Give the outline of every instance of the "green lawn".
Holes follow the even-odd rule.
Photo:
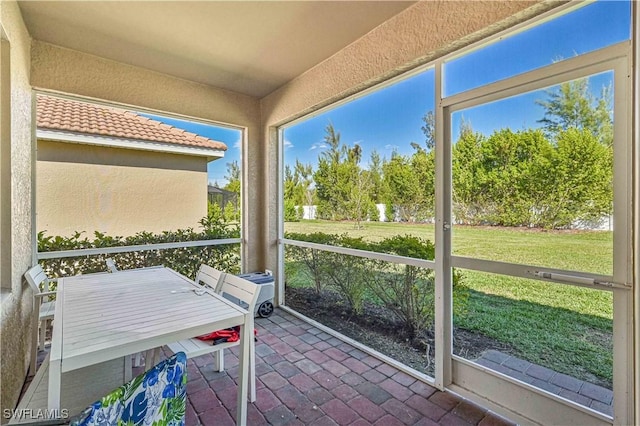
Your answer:
[[[463,282],[469,289],[469,299],[464,312],[459,312],[455,318],[456,325],[486,335],[511,346],[520,357],[564,373],[607,386],[611,386],[612,366],[612,296],[610,292],[463,270]],[[456,226],[453,235],[454,254],[484,259],[606,274],[610,274],[612,267],[612,233],[599,231],[545,231],[520,229]],[[379,240],[396,234],[411,234],[434,241],[434,226],[426,224],[366,223],[363,229],[357,229],[349,222],[303,221],[284,224],[286,232],[308,232],[345,233],[371,240]]]
[[[484,259],[549,267],[554,268],[606,274],[612,274],[612,261],[613,241],[611,232],[593,231],[544,231],[515,228],[494,228],[488,227],[454,226],[452,242],[454,255],[473,257]],[[410,234],[434,241],[434,224],[416,224],[373,222],[367,222],[362,229],[355,229],[354,224],[350,222],[313,221],[285,222],[285,232],[311,233],[320,232],[339,234],[346,233],[355,237],[362,237],[368,240],[377,241],[397,234]]]

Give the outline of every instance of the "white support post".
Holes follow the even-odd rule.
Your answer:
[[[442,106],[442,74],[443,62],[436,63],[435,72],[435,80],[436,108],[435,113],[436,127],[436,140],[435,144],[436,170],[435,190],[436,194],[435,250],[436,273],[435,288],[435,384],[441,391],[451,383],[452,329],[452,282],[451,259],[451,137],[449,111]]]
[[[632,190],[631,201],[631,212],[633,236],[632,249],[629,255],[629,262],[633,269],[631,280],[632,288],[631,315],[633,319],[630,333],[632,344],[630,363],[633,371],[631,382],[631,389],[635,392],[628,399],[631,404],[629,422],[634,425],[640,423],[640,364],[639,360],[640,356],[640,290],[639,286],[640,264],[638,257],[640,250],[640,69],[638,65],[640,60],[640,5],[636,2],[632,2],[632,47],[630,73],[632,79],[631,88],[628,92],[632,94],[632,112],[629,127],[633,130],[629,138],[631,147],[632,164],[630,172],[633,177],[631,186]]]
[[[614,162],[613,166],[614,174],[614,189],[613,274],[614,282],[633,286],[633,218],[633,134],[630,130],[633,122],[633,102],[628,95],[633,92],[631,61],[624,58],[617,60],[614,69]],[[634,424],[634,374],[628,374],[637,368],[637,364],[634,360],[633,299],[633,291],[613,289],[613,386],[614,398],[613,402],[614,424],[619,425]]]
[[[248,377],[249,401],[253,403],[256,401],[256,386],[255,359],[255,355],[254,316],[252,311],[247,316],[247,322],[244,328],[246,328],[247,331],[249,351],[249,363],[248,367],[249,371]]]
[[[285,304],[284,296],[285,294],[285,260],[284,245],[282,241],[284,238],[284,153],[283,145],[284,141],[284,130],[280,127],[277,131],[277,171],[278,175],[277,186],[277,242],[276,242],[278,261],[278,266],[276,278],[276,305],[281,306]]]
[[[224,350],[220,350],[215,352],[214,356],[215,362],[215,370],[219,372],[225,371],[224,370]]]
[[[49,370],[48,398],[48,409],[54,412],[58,412],[60,409],[61,377],[61,360],[59,359],[54,361],[50,361]]]
[[[614,425],[622,425],[638,424],[633,421],[634,412],[633,401],[633,375],[628,373],[633,367],[633,363],[632,324],[630,313],[633,305],[632,300],[632,292],[621,289],[614,289],[613,294],[613,345],[614,349],[613,360],[613,388],[614,396],[613,401]]]

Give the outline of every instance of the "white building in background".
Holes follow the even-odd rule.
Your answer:
[[[316,218],[316,205],[304,205],[306,206],[302,206],[303,212],[302,219],[309,220],[317,219]],[[296,207],[299,208],[299,206]]]
[[[304,206],[296,206],[297,210],[302,207],[302,220],[312,220],[316,219],[316,213],[317,205],[305,205]],[[379,217],[378,221],[384,222],[386,221],[386,217],[385,213],[386,209],[386,204],[376,204],[376,209],[377,207],[379,213]]]

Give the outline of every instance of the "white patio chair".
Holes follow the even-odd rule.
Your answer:
[[[197,272],[195,282],[208,287],[217,293],[219,293],[219,289],[227,273],[216,269],[206,264],[202,264]]]
[[[33,308],[32,325],[33,329],[32,336],[32,348],[30,366],[30,373],[35,375],[38,348],[43,350],[45,341],[47,327],[54,317],[55,307],[55,300],[51,300],[51,296],[55,294],[51,289],[51,284],[56,280],[50,280],[45,273],[40,265],[36,265],[27,271],[24,275],[33,293]]]
[[[226,273],[202,263],[196,275],[195,282],[207,287],[213,291],[219,294],[219,289],[226,275]],[[160,348],[155,348],[145,352],[145,364],[151,366],[159,362],[159,354]],[[140,358],[138,353],[133,363],[136,367],[140,366]]]
[[[254,327],[253,314],[255,306],[260,290],[259,286],[245,279],[230,274],[226,274],[218,287],[218,293],[222,295],[227,295],[239,301],[242,307],[250,312],[249,319],[246,325],[253,332]],[[224,371],[224,349],[239,345],[241,341],[231,342],[227,342],[213,345],[211,341],[204,341],[194,337],[167,345],[174,353],[183,352],[190,358],[199,356],[205,354],[215,352],[216,358],[216,369],[219,371]],[[249,373],[250,402],[254,402],[256,398],[255,373],[255,343],[252,335],[249,345],[250,348]]]

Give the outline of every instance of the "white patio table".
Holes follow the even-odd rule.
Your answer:
[[[250,313],[222,297],[168,268],[158,267],[117,272],[82,275],[60,279],[58,283],[56,307],[51,349],[48,396],[49,409],[60,410],[60,389],[62,373],[155,348],[177,341],[217,330],[245,324]],[[237,424],[246,425],[249,346],[254,331],[243,326],[241,334],[237,418]]]

